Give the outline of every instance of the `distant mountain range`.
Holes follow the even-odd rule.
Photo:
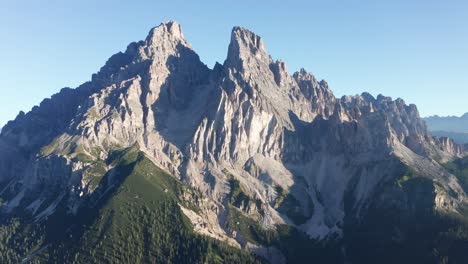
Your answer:
[[[126,50],[113,55],[89,81],[74,89],[66,88],[6,124],[0,135],[0,263],[347,263],[466,263],[468,248],[468,161],[464,148],[448,138],[432,137],[416,106],[381,95],[375,97],[367,93],[336,98],[326,81],[317,79],[304,68],[290,75],[285,63],[270,56],[261,37],[242,27],[233,27],[226,60],[210,68],[203,63],[185,38],[178,23],[170,21],[152,29],[144,40],[129,44]]]
[[[432,134],[439,137],[449,137],[453,139],[460,144],[468,144],[468,113],[466,113],[460,117],[454,116],[440,117],[442,116],[433,116],[424,118],[427,125]]]

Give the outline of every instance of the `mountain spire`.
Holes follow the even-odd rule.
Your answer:
[[[184,36],[182,30],[181,25],[179,24],[175,21],[170,20],[162,23],[158,26],[151,29],[149,34],[147,38],[147,40],[154,40],[154,39],[167,37],[180,40],[184,39]]]
[[[249,63],[249,59],[254,58],[259,61],[266,61],[268,65],[271,61],[271,59],[268,55],[263,41],[261,37],[250,31],[241,27],[237,26],[232,29],[231,36],[231,40],[229,45],[227,58],[225,64],[227,66],[237,67],[239,66],[243,67],[246,66],[245,63]]]

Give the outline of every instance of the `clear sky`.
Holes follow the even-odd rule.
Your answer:
[[[29,0],[0,0],[0,127],[15,116],[21,110],[28,111],[45,97],[49,97],[64,87],[75,87],[90,79],[92,73],[96,72],[113,53],[125,50],[128,43],[144,39],[151,28],[167,20],[175,20],[182,24],[185,36],[206,64],[212,67],[216,61],[223,62],[226,56],[231,28],[237,25],[248,28],[263,37],[269,52],[274,58],[285,60],[290,73],[304,67],[320,79],[327,79],[336,96],[355,94],[367,91],[374,95],[381,93],[395,98],[402,97],[408,103],[416,103],[422,116],[437,114],[442,115],[460,115],[468,110],[468,1],[434,0],[406,0],[370,1],[336,0],[308,1],[243,0],[189,1],[169,0],[163,1],[97,0]]]

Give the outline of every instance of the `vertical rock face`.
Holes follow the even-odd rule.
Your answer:
[[[90,81],[75,89],[64,89],[26,114],[22,113],[4,127],[0,139],[0,174],[1,192],[10,197],[2,207],[6,213],[18,206],[31,207],[32,201],[46,201],[38,188],[55,182],[61,191],[44,210],[33,210],[31,214],[44,216],[52,212],[58,201],[67,199],[70,208],[76,208],[86,196],[93,192],[91,174],[98,168],[105,171],[112,169],[101,164],[116,150],[137,146],[157,165],[178,178],[201,190],[217,206],[208,214],[218,219],[216,235],[225,227],[229,191],[229,180],[236,179],[251,202],[241,206],[244,213],[257,219],[266,227],[284,223],[298,227],[312,236],[321,238],[334,233],[341,234],[345,214],[344,201],[346,195],[352,195],[351,214],[355,216],[368,205],[378,186],[401,175],[401,166],[408,166],[418,173],[456,192],[459,198],[450,198],[454,204],[464,203],[465,194],[454,176],[444,171],[438,163],[464,156],[465,151],[451,140],[432,138],[414,105],[406,105],[402,99],[395,100],[379,95],[376,99],[366,92],[361,95],[336,98],[325,81],[319,81],[304,69],[290,75],[284,62],[272,60],[261,38],[244,28],[234,27],[226,61],[212,70],[203,64],[184,37],[180,25],[171,21],[152,29],[145,40],[130,44],[124,53],[113,55]],[[297,201],[294,211],[299,212],[301,221],[296,221],[297,215],[289,215],[275,206],[280,196],[278,187],[287,192]]]
[[[307,99],[311,101],[312,106],[312,110],[315,114],[320,115],[326,118],[333,114],[336,102],[336,99],[333,94],[329,87],[327,82],[323,80],[318,82],[313,75],[309,73],[304,69],[303,68],[298,72],[294,72],[293,77],[298,85],[302,93]]]
[[[225,64],[225,66],[237,69],[241,72],[247,72],[254,69],[256,66],[265,65],[269,65],[271,62],[271,58],[267,53],[263,41],[260,37],[249,31],[241,27],[234,27],[231,34],[231,41],[229,45],[227,58]]]

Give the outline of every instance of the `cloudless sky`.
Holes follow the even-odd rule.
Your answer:
[[[222,63],[225,59],[232,27],[237,25],[245,27],[261,35],[272,58],[285,60],[291,73],[304,67],[318,78],[327,80],[336,96],[359,94],[366,91],[374,95],[383,94],[396,98],[401,97],[408,103],[416,103],[422,116],[437,114],[442,115],[460,115],[468,111],[468,1],[434,0],[390,0],[386,1],[364,0],[281,1],[269,0],[247,1],[243,0],[189,1],[169,0],[163,1],[97,0],[29,0],[0,0],[0,127],[15,117],[20,110],[27,111],[64,87],[75,87],[90,79],[92,73],[96,72],[112,54],[124,50],[130,42],[144,39],[151,28],[167,20],[177,20],[182,26],[185,36],[204,62],[211,68],[217,60]]]

